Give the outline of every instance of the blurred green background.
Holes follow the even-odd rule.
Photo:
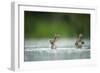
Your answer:
[[[90,36],[90,14],[81,14],[77,13],[79,14],[75,13],[66,13],[50,12],[40,12],[28,11],[24,11],[24,34],[25,38],[50,38],[54,36],[54,34],[58,33],[59,35],[60,33],[60,37],[65,38],[71,38],[75,37],[80,33],[82,33],[84,36],[84,38],[89,38]]]

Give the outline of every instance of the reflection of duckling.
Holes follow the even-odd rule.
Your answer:
[[[82,41],[83,35],[81,34],[80,33],[75,43],[76,47],[78,48],[82,48],[82,46],[84,43],[84,41]]]
[[[51,49],[56,49],[57,47],[55,43],[56,43],[57,39],[59,36],[58,34],[55,34],[54,38],[51,40],[50,39]]]

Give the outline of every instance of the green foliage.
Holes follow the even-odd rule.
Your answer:
[[[80,32],[81,33],[85,36],[83,37],[89,38],[90,36],[90,14],[81,14],[77,13],[79,14],[73,13],[64,13],[48,12],[39,12],[25,11],[24,14],[24,21],[25,25],[24,23],[25,38],[48,38],[53,37],[53,35],[57,33],[61,35],[60,36],[63,38],[64,36],[64,38],[71,37],[76,37],[76,34],[77,36]]]

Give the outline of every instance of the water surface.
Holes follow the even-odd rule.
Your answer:
[[[56,44],[57,44],[57,49],[51,49],[50,47],[51,45],[49,41],[51,39],[41,39],[43,40],[39,39],[26,39],[24,43],[25,44],[24,49],[24,60],[25,62],[32,61],[40,61],[55,60],[65,60],[80,59],[89,59],[90,57],[90,43],[89,39],[84,39],[85,44],[84,44],[82,48],[77,48],[75,47],[75,43],[76,39],[59,39]]]

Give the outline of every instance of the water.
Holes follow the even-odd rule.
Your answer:
[[[84,39],[85,44],[84,44],[82,48],[79,48],[79,49],[75,47],[75,39],[59,39],[56,44],[57,44],[57,49],[51,49],[50,46],[51,46],[49,40],[51,39],[41,39],[43,40],[39,39],[37,39],[33,40],[35,39],[31,39],[29,40],[25,40],[24,55],[24,60],[25,62],[32,61],[40,61],[55,60],[68,60],[72,59],[70,60],[75,59],[89,59],[90,57],[90,41],[88,39]]]

